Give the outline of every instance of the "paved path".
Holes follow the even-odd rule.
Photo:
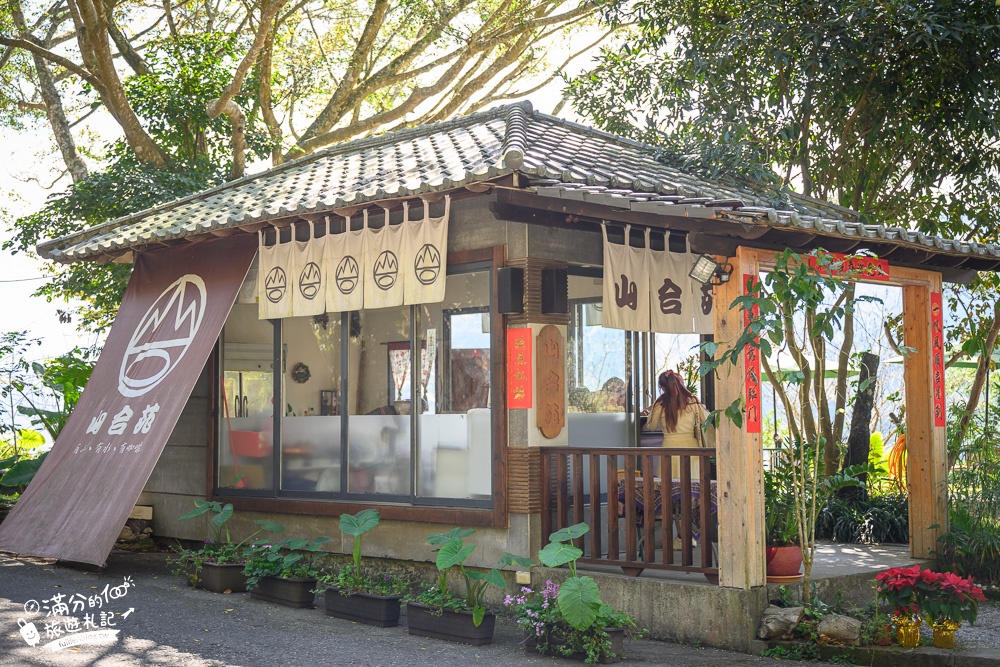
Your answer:
[[[162,554],[113,554],[105,571],[98,574],[56,566],[50,563],[0,556],[0,667],[19,667],[39,665],[121,667],[143,665],[195,667],[277,667],[292,666],[463,667],[481,665],[504,667],[541,666],[557,667],[575,664],[564,659],[527,654],[519,645],[520,633],[511,623],[499,623],[494,645],[475,648],[407,635],[404,627],[379,629],[324,616],[322,610],[294,610],[250,599],[246,594],[222,595],[192,590],[169,573]],[[776,661],[747,655],[646,640],[628,642],[628,665],[711,666],[778,665]],[[88,613],[99,631],[102,617],[120,631],[116,642],[84,645],[53,651],[42,648],[54,639],[45,635],[46,609],[61,602],[68,605],[70,613],[61,619],[76,618],[82,626]],[[33,621],[41,635],[38,645],[30,646],[22,638],[17,619]],[[42,611],[32,615],[25,612],[25,603],[36,600]],[[807,665],[781,660],[783,666]]]

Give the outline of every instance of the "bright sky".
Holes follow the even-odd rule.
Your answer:
[[[78,345],[93,343],[92,337],[81,337],[76,330],[76,324],[59,324],[57,310],[69,308],[65,303],[50,303],[43,299],[29,296],[43,283],[43,262],[21,254],[13,255],[8,251],[1,251],[0,259],[0,331],[29,330],[32,336],[43,338],[43,345],[33,349],[32,360],[56,356]],[[18,132],[4,127],[0,132],[0,214],[2,218],[2,230],[0,236],[5,242],[10,236],[9,228],[14,218],[40,208],[48,194],[61,191],[69,182],[68,177],[63,177],[53,189],[46,190],[38,184],[50,185],[57,174],[58,156],[48,151],[48,141],[39,141],[37,131]]]

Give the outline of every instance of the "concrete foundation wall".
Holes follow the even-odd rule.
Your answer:
[[[580,571],[580,575],[592,576],[598,585],[602,599],[606,604],[622,609],[634,617],[639,628],[647,629],[655,639],[687,644],[701,644],[729,650],[745,652],[749,651],[761,613],[767,605],[766,587],[755,588],[748,591],[698,583],[686,583],[673,580]],[[543,586],[548,578],[559,584],[570,575],[566,569],[536,568],[532,573],[533,586]]]

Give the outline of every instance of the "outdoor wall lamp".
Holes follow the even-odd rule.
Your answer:
[[[718,264],[713,258],[705,254],[699,256],[689,274],[691,278],[701,284],[709,284],[716,285],[727,283],[730,279],[734,267],[730,263]]]

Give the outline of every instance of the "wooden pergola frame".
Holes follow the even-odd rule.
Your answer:
[[[904,361],[904,385],[906,410],[907,470],[911,555],[915,558],[928,558],[935,548],[937,539],[948,527],[947,498],[948,459],[945,426],[934,426],[933,375],[931,357],[932,322],[931,315],[931,293],[941,294],[942,280],[940,272],[891,266],[889,280],[877,283],[902,287],[903,297],[904,344],[916,351]],[[747,589],[765,585],[765,533],[762,438],[760,433],[751,433],[727,420],[721,420],[717,433],[719,548],[719,585]],[[720,342],[735,340],[743,329],[743,312],[738,309],[729,310],[729,304],[744,293],[743,276],[773,269],[777,253],[739,246],[734,257],[725,259],[734,266],[734,279],[716,288],[715,337]],[[740,363],[721,370],[715,384],[716,405],[729,405],[743,395],[745,360],[741,354]]]

